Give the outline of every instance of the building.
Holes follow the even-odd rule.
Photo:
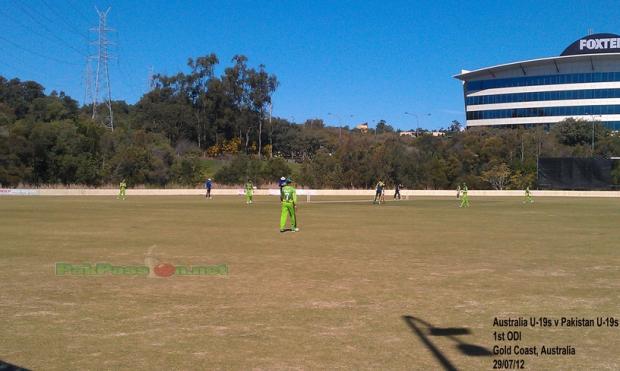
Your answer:
[[[485,126],[504,127],[544,125],[548,126],[570,117],[592,121],[600,121],[613,130],[620,130],[620,36],[613,34],[592,34],[575,41],[566,48],[560,56],[515,62],[480,69],[473,71],[464,71],[455,77],[463,82],[467,127]]]
[[[416,131],[410,130],[406,131],[403,131],[399,132],[399,135],[402,136],[416,137],[417,135]]]
[[[356,126],[355,125],[355,129],[356,129],[360,131],[365,134],[366,132],[367,134],[369,129],[368,127],[368,123],[363,123]]]

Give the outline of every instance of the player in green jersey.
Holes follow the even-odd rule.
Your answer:
[[[253,189],[254,191],[252,180],[248,179],[247,183],[245,184],[245,188],[246,204],[252,204],[253,202]]]
[[[527,186],[525,192],[525,201],[524,199],[523,203],[532,203],[534,202],[533,197],[529,188],[529,186]]]
[[[119,194],[116,199],[120,199],[125,200],[126,196],[126,187],[127,187],[125,179],[123,179],[120,184],[119,187],[120,187]]]
[[[285,182],[285,184],[282,188],[281,195],[281,209],[280,228],[280,232],[284,232],[286,230],[284,228],[288,217],[290,216],[291,222],[291,232],[298,232],[299,230],[298,225],[297,227],[296,213],[297,197],[295,188],[292,185],[292,181],[289,177]]]
[[[462,188],[461,191],[461,203],[459,207],[462,208],[466,207],[465,208],[470,206],[468,196],[468,189],[466,184],[464,183]]]

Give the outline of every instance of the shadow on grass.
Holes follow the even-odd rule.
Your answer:
[[[0,361],[0,371],[29,371],[31,370],[11,364],[10,364],[1,360]]]
[[[445,370],[457,370],[457,368],[441,351],[429,338],[429,336],[439,336],[446,337],[456,343],[456,348],[463,354],[469,356],[491,356],[492,354],[489,350],[481,346],[471,344],[461,340],[456,336],[468,335],[472,332],[467,328],[444,328],[436,327],[421,319],[411,316],[402,316],[405,322],[431,352]]]

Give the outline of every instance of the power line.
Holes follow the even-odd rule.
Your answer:
[[[91,102],[94,100],[92,86],[92,73],[90,61],[90,57],[86,60],[85,81],[85,92],[84,99],[83,101],[85,105],[89,102]]]
[[[1,60],[0,59],[0,64],[5,66],[16,71],[20,71],[22,69],[16,66]],[[1,77],[1,73],[0,75]]]
[[[89,18],[89,17],[84,14],[76,5],[73,0],[67,0],[69,5],[73,9],[75,14],[81,17],[82,18],[75,18],[78,19],[83,19],[88,28],[89,23],[90,25]],[[71,5],[72,3],[73,5],[73,6]]]
[[[122,54],[124,55],[121,45],[120,41],[120,37],[119,33],[115,33],[117,42],[116,43],[117,52],[119,56],[117,59],[117,66],[122,76],[121,82],[124,86],[130,90],[132,90],[138,94],[138,96],[142,95],[143,93],[142,89],[140,88],[129,79],[125,69],[121,63],[120,55]],[[129,65],[130,70],[136,70]],[[129,64],[129,60],[130,59],[126,58]],[[126,81],[129,85],[125,84]]]
[[[17,4],[19,9],[31,19],[40,26],[44,29],[52,36],[57,40],[69,48],[81,55],[86,56],[88,55],[84,53],[85,52],[79,50],[61,38],[56,35],[55,33],[42,23],[38,20],[28,11],[24,8],[20,2],[16,2],[15,4]]]
[[[43,81],[47,81],[48,85],[56,86],[59,87],[59,90],[62,90],[61,86],[66,85],[66,80],[64,79],[63,83],[59,83],[58,80],[49,80],[50,75],[46,75],[42,72],[41,72],[36,68],[21,65],[17,66],[4,60],[0,60],[0,64],[13,70],[14,77],[18,78],[22,81],[34,81],[42,85],[43,85]],[[25,76],[30,76],[34,77],[34,79],[30,79]],[[7,56],[6,50],[2,56]],[[8,74],[4,76],[8,78]],[[46,89],[51,87],[47,86]]]
[[[71,62],[44,55],[38,52],[31,50],[20,45],[0,35],[0,40],[2,40],[12,45],[17,48],[37,56],[59,63],[70,65],[80,65],[79,63]]]
[[[88,35],[88,34],[87,30],[81,30],[68,21],[62,14],[58,12],[52,7],[49,4],[46,0],[41,0],[44,5],[52,12],[56,14],[57,18],[61,20],[64,24],[70,28],[73,33],[81,37],[87,41],[88,42],[90,41],[86,35]]]
[[[136,92],[140,93],[139,96],[142,92],[140,88],[139,88],[132,82],[129,80],[128,75],[124,69],[121,65],[119,61],[121,57],[117,58],[117,66],[123,78],[121,79],[121,83],[127,88]]]
[[[33,29],[32,27],[25,24],[20,21],[16,18],[12,17],[0,10],[0,14],[4,15],[5,17],[29,32],[39,36],[47,40],[57,43],[58,41],[48,36]]]

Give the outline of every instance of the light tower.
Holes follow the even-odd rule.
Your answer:
[[[108,51],[108,47],[111,43],[107,40],[106,32],[114,31],[106,27],[107,16],[111,8],[108,8],[104,13],[95,8],[99,17],[99,26],[90,30],[98,33],[98,39],[95,43],[98,47],[98,55],[92,58],[97,58],[97,66],[95,74],[95,90],[93,96],[93,108],[92,119],[96,119],[98,115],[98,105],[102,80],[105,85],[106,91],[105,103],[108,109],[108,117],[103,120],[103,123],[113,131],[114,128],[110,80],[109,75],[109,68],[108,61],[110,58]]]

